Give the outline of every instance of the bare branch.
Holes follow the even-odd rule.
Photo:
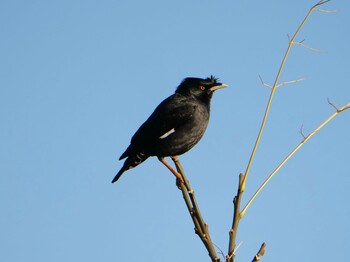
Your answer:
[[[313,6],[310,9],[299,26],[296,30],[293,36],[290,40],[279,68],[273,86],[272,85],[270,96],[268,101],[260,128],[251,154],[244,174],[244,178],[242,186],[242,190],[244,191],[246,182],[248,177],[251,166],[262,135],[265,125],[270,109],[274,95],[275,92],[278,86],[278,83],[286,62],[294,42],[299,33],[305,24],[312,13],[316,8],[317,7],[331,0],[321,0]]]
[[[270,109],[275,92],[278,87],[288,84],[304,80],[305,79],[299,79],[291,81],[283,82],[280,84],[278,84],[283,70],[288,57],[296,38],[303,27],[314,10],[319,6],[329,1],[330,0],[321,0],[313,6],[310,9],[296,30],[291,39],[288,34],[288,45],[283,58],[280,65],[273,85],[271,86],[265,83],[259,75],[259,77],[263,85],[270,87],[271,90],[259,131],[254,145],[244,174],[240,174],[237,193],[233,201],[234,205],[233,218],[232,226],[229,232],[229,244],[228,253],[226,257],[226,262],[233,262],[235,257],[236,245],[236,237],[240,220],[243,218],[245,213],[252,202],[266,184],[268,180],[272,178],[274,174],[269,176],[266,182],[262,185],[248,202],[242,211],[240,209],[241,199],[245,189],[246,184],[252,163],[262,135]],[[258,261],[263,254],[265,249],[264,243],[257,255],[254,259]],[[304,137],[304,143],[311,136],[309,135],[308,137]],[[296,43],[306,47],[303,43],[303,41]],[[275,171],[277,172],[280,167]]]
[[[327,100],[328,104],[332,106],[336,111],[339,111],[338,107],[333,104],[328,97]]]
[[[348,103],[344,106],[336,111],[338,112],[336,113],[341,113],[341,112],[350,108],[350,102]]]
[[[331,13],[337,12],[337,10],[326,10],[318,8],[317,7],[331,1],[332,0],[323,0],[319,1],[316,5],[314,5],[313,9],[316,11],[322,12]]]
[[[254,258],[253,258],[252,262],[256,262],[260,261],[261,257],[264,255],[266,247],[266,243],[264,242],[261,246],[258,252]]]
[[[225,259],[225,255],[222,249],[214,243],[213,242],[214,246],[220,251],[218,252],[223,258],[224,259]]]
[[[237,251],[243,243],[243,241],[242,241],[238,243],[234,250],[234,254],[236,254]]]
[[[297,44],[309,50],[320,53],[322,52],[321,50],[314,48],[304,44],[303,41],[305,40],[298,42],[294,42],[294,44]]]
[[[350,102],[338,109],[336,111],[317,127],[298,144],[283,160],[274,170],[267,178],[253,195],[244,208],[241,212],[241,216],[243,217],[245,213],[251,204],[257,196],[270,180],[286,162],[304,145],[309,139],[319,131],[326,125],[335,117],[342,112],[350,108]]]
[[[324,4],[331,1],[332,0],[322,0],[320,1],[316,4],[312,7],[315,8],[316,8],[316,7]]]
[[[297,79],[289,81],[285,81],[277,85],[276,84],[276,88],[278,88],[285,85],[294,83],[303,81],[306,79],[304,78],[300,78],[298,79]]]
[[[262,84],[262,85],[267,87],[272,88],[272,86],[263,81],[262,77],[259,75],[260,80]]]
[[[317,11],[327,13],[335,13],[339,11],[337,10],[328,10],[316,8],[315,11]]]
[[[299,130],[299,132],[304,139],[306,138],[306,137],[303,132],[303,126],[302,124]]]

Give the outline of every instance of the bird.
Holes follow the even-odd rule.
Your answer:
[[[181,182],[181,176],[165,161],[164,157],[170,157],[174,158],[185,153],[195,146],[203,136],[208,124],[210,115],[210,104],[213,93],[217,90],[229,86],[219,82],[218,78],[211,76],[206,78],[188,77],[184,79],[176,89],[175,93],[164,100],[158,105],[150,116],[140,127],[133,136],[129,145],[125,151],[120,157],[119,160],[126,158],[122,167],[111,182],[116,182],[122,175],[126,171],[137,166],[152,156],[156,156],[160,162],[164,164]]]

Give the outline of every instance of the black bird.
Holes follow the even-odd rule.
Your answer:
[[[129,146],[121,156],[119,160],[126,158],[123,166],[111,182],[116,182],[124,172],[138,165],[151,156],[157,156],[159,160],[171,170],[178,179],[182,180],[181,176],[164,160],[164,157],[174,157],[183,154],[192,148],[202,137],[207,127],[210,113],[210,102],[214,91],[228,86],[218,82],[217,78],[212,76],[205,79],[189,77],[184,79],[181,84],[177,87],[175,93],[161,102],[151,115],[141,126],[134,135]]]

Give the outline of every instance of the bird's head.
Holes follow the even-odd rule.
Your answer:
[[[181,83],[176,90],[176,94],[177,93],[187,96],[193,96],[205,102],[209,102],[211,98],[214,91],[221,88],[227,87],[228,86],[217,81],[219,80],[213,76],[204,79],[200,78],[189,77],[184,79]]]

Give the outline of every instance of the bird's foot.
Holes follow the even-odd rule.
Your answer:
[[[181,190],[182,185],[184,185],[184,182],[182,178],[181,179],[177,178],[176,179],[176,186],[179,187],[177,188]]]
[[[167,163],[163,157],[158,157],[159,161],[165,165],[168,169],[169,170],[175,175],[176,179],[176,184],[178,188],[181,188],[181,184],[184,184],[184,181],[181,174],[174,169],[169,163]]]

